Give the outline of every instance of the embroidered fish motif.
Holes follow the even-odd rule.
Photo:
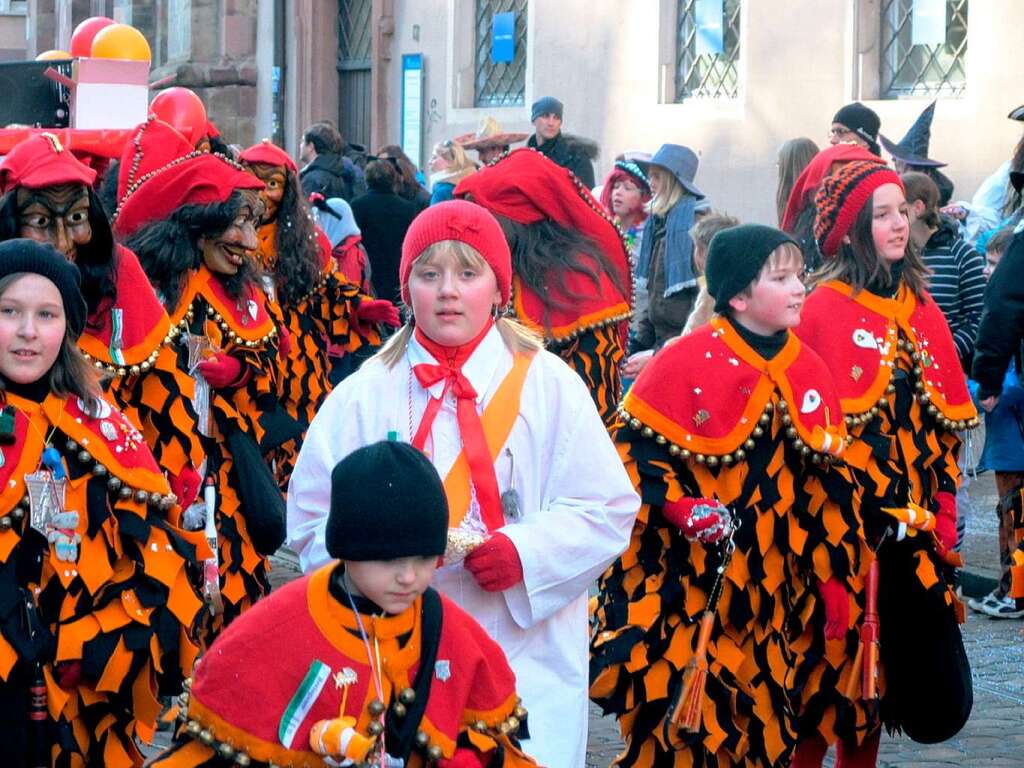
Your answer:
[[[852,337],[854,344],[858,347],[866,349],[878,349],[878,342],[868,330],[864,329],[856,329],[853,333]]]
[[[814,413],[822,404],[822,399],[820,393],[814,389],[810,389],[805,392],[801,406],[800,411],[804,414]]]

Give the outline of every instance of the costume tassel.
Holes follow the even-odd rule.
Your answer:
[[[701,619],[697,645],[693,655],[685,666],[681,691],[671,718],[671,724],[678,732],[695,733],[700,730],[708,665],[707,658],[707,648],[714,622],[715,614],[710,611],[705,611]]]

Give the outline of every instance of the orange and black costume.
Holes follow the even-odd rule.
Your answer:
[[[216,594],[210,597],[217,612],[207,615],[201,639],[206,646],[218,630],[269,591],[267,557],[284,541],[283,500],[263,456],[299,434],[279,405],[278,331],[266,309],[266,297],[247,276],[254,267],[247,258],[232,277],[212,273],[203,262],[200,240],[226,237],[230,229],[233,249],[256,247],[254,229],[248,244],[237,235],[252,224],[242,209],[258,209],[255,198],[263,183],[230,159],[196,150],[170,126],[152,118],[137,128],[124,150],[119,171],[119,206],[114,218],[114,233],[133,249],[167,309],[172,327],[178,328],[177,368],[193,378],[204,361],[215,355],[240,369],[237,378],[224,386],[208,388],[197,379],[195,407],[206,456],[203,474],[208,486],[199,496],[199,504],[213,510],[217,534],[220,610]]]
[[[103,300],[89,317],[85,330],[79,340],[79,349],[102,375],[109,378],[107,389],[111,398],[130,420],[140,428],[160,467],[172,478],[177,478],[186,469],[199,469],[205,458],[192,401],[195,395],[194,380],[177,366],[178,325],[172,325],[133,252],[119,245],[117,249],[116,300]]]
[[[385,615],[363,598],[350,604],[338,583],[341,566],[333,562],[304,578],[287,584],[236,622],[198,663],[190,689],[182,698],[177,742],[151,765],[161,768],[210,768],[237,765],[329,765],[310,745],[310,731],[316,722],[349,715],[358,736],[370,739],[411,768],[437,764],[438,760],[451,758],[457,747],[471,748],[489,758],[488,768],[519,768],[536,764],[519,750],[514,736],[527,716],[516,695],[514,677],[500,649],[469,616],[449,600],[430,589],[399,615]],[[378,696],[366,648],[379,647],[381,689]],[[365,644],[359,630],[360,621],[367,635]]]
[[[285,180],[280,203],[275,206],[272,220],[263,223],[258,232],[260,266],[264,270],[270,310],[276,323],[288,333],[290,340],[281,364],[281,383],[283,387],[283,405],[289,416],[299,423],[304,432],[330,390],[328,348],[351,354],[366,344],[378,346],[382,339],[373,324],[360,325],[356,313],[362,301],[373,301],[339,271],[332,255],[330,242],[314,223],[308,205],[303,197],[295,163],[285,151],[265,140],[241,152],[239,160],[248,167],[275,169],[281,172]],[[285,492],[302,442],[300,437],[283,445],[273,453],[272,460],[281,490]]]
[[[279,381],[277,329],[266,308],[264,294],[251,285],[241,299],[231,298],[222,280],[204,266],[190,273],[181,298],[170,318],[181,327],[185,342],[190,337],[242,362],[242,375],[235,386],[208,389],[209,412],[206,474],[216,479],[216,520],[219,546],[220,590],[225,610],[210,618],[204,633],[205,646],[220,629],[270,591],[268,558],[284,540],[283,501],[263,456],[299,434],[296,425],[283,414],[278,404]],[[188,344],[182,344],[179,350],[179,367],[190,370]]]
[[[862,674],[853,664],[858,645],[851,637],[845,646],[846,660],[833,659],[806,674],[824,677],[818,691],[804,692],[802,730],[831,742],[838,738],[848,742],[876,739],[880,720],[918,740],[941,741],[957,733],[969,714],[972,700],[970,674],[957,623],[959,604],[952,590],[953,560],[932,535],[916,531],[898,541],[896,520],[883,509],[917,508],[939,514],[941,495],[955,496],[959,478],[957,460],[962,442],[956,431],[976,426],[977,418],[947,324],[940,310],[927,294],[917,298],[901,280],[894,292],[855,291],[846,283],[830,280],[812,290],[796,334],[822,357],[833,374],[852,441],[845,457],[863,491],[859,511],[868,545],[877,552],[880,581],[878,607],[880,634],[880,711],[875,702],[846,699],[846,691],[862,692],[858,684],[849,689],[850,677]],[[865,606],[863,584],[854,596],[860,618]],[[837,681],[839,691],[827,683]]]
[[[134,739],[151,740],[160,706],[156,695],[178,692],[198,653],[190,637],[205,606],[192,584],[192,573],[208,552],[201,535],[185,533],[166,521],[177,512],[175,498],[140,433],[122,414],[102,399],[91,411],[79,399],[7,392],[4,416],[12,419],[13,442],[2,445],[0,508],[0,696],[3,710],[3,748],[7,765],[73,765],[142,766],[142,759]],[[75,515],[74,521],[34,512],[43,509],[26,476],[39,471],[48,444],[48,466],[53,468],[57,450],[65,484],[63,501],[53,512]]]
[[[847,441],[828,370],[815,353],[790,334],[769,360],[752,347],[732,321],[720,318],[661,352],[643,371],[621,405],[615,440],[643,502],[627,553],[602,576],[591,655],[591,699],[618,718],[627,747],[615,764],[625,766],[786,765],[797,736],[793,691],[802,658],[824,654],[820,603],[813,582],[838,578],[851,587],[866,566],[853,504],[854,488],[839,461]],[[681,692],[686,664],[694,655],[699,625],[723,561],[725,568],[707,652],[709,668],[698,733],[668,733],[667,712]],[[689,541],[663,514],[664,505],[684,497],[713,498],[732,510],[735,551],[727,560],[724,545]]]
[[[517,149],[459,182],[454,195],[473,201],[495,214],[509,239],[513,257],[513,287],[512,310],[517,319],[543,337],[548,348],[566,361],[585,380],[605,424],[612,425],[621,395],[620,366],[624,359],[632,299],[632,279],[628,252],[623,234],[592,195],[570,171],[555,164],[533,148]]]

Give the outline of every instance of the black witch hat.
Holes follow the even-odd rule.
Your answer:
[[[933,101],[919,116],[899,143],[894,143],[883,135],[879,137],[880,141],[885,148],[894,158],[912,166],[939,168],[948,164],[927,158],[930,139],[930,131],[936,103]]]

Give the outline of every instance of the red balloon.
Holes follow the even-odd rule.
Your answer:
[[[93,39],[100,30],[115,23],[114,19],[98,16],[88,18],[77,25],[71,37],[70,46],[70,52],[73,57],[90,57]]]
[[[192,90],[182,87],[173,87],[160,92],[151,102],[150,113],[175,128],[194,146],[207,134],[207,115],[205,107],[199,96]]]

